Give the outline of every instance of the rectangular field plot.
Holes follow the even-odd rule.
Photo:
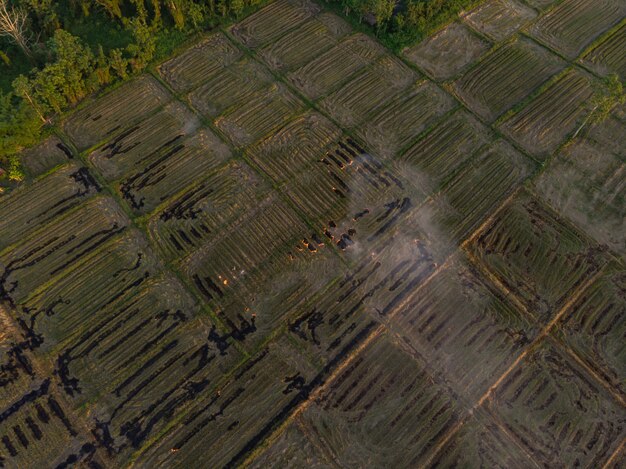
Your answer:
[[[536,17],[536,12],[531,8],[516,0],[490,0],[464,16],[464,21],[473,28],[496,42],[504,39],[512,34],[522,27],[522,26]]]
[[[394,164],[398,172],[410,175],[410,179],[429,193],[435,190],[471,158],[474,153],[493,138],[489,129],[481,124],[472,116],[464,111],[458,111],[451,116],[437,123],[428,133],[399,156]]]
[[[337,44],[340,39],[351,32],[350,26],[337,16],[329,13],[322,13],[302,24],[297,28],[259,50],[258,54],[271,69],[284,73],[305,64]]]
[[[218,116],[231,107],[242,106],[254,98],[273,81],[272,77],[259,63],[248,58],[244,58],[228,67],[222,68],[216,73],[204,76],[203,84],[189,94],[188,98],[193,107],[205,116],[212,119]]]
[[[104,140],[110,139],[125,129],[130,127],[142,118],[170,100],[170,96],[164,88],[154,79],[144,74],[139,78],[126,83],[109,93],[86,105],[74,114],[64,123],[63,128],[79,150],[84,150]]]
[[[486,148],[482,149],[479,154],[457,173],[445,184],[443,189],[434,196],[432,207],[425,207],[425,211],[434,210],[435,215],[432,221],[435,228],[454,243],[462,241],[517,187],[530,175],[532,168],[532,163],[506,143],[500,140]]]
[[[172,149],[186,136],[194,132],[200,125],[198,118],[181,104],[177,102],[172,102],[156,113],[119,134],[105,145],[94,151],[89,156],[90,160],[107,180],[114,180],[145,167],[160,154]]]
[[[455,425],[462,411],[446,388],[435,382],[422,363],[418,362],[395,346],[386,336],[382,336],[360,352],[342,372],[332,380],[322,394],[306,410],[302,417],[330,450],[335,460],[343,467],[419,467],[420,463],[434,449],[441,438]]]
[[[358,71],[370,64],[384,53],[383,47],[363,34],[358,33],[347,38],[331,49],[316,57],[310,62],[287,75],[288,80],[299,90],[310,99],[316,99],[326,95],[333,91],[337,86],[346,81]]]
[[[395,239],[388,239],[385,245],[374,249],[351,267],[347,273],[331,284],[314,299],[305,306],[301,306],[289,320],[288,329],[300,348],[306,351],[322,365],[338,361],[345,355],[345,349],[358,345],[379,325],[378,318],[394,314],[435,271],[436,263],[442,261],[430,249],[429,240],[420,238],[414,233],[414,238],[399,236]]]
[[[57,136],[51,136],[39,144],[22,152],[20,156],[21,163],[27,171],[29,176],[37,176],[46,172],[57,166],[66,163],[70,159],[74,159],[71,151]]]
[[[472,416],[450,439],[431,460],[430,467],[443,467],[447,468],[460,467],[477,467],[486,468],[491,467],[501,469],[527,469],[531,467],[537,467],[535,462],[530,460],[525,451],[502,430],[488,419],[481,416]]]
[[[238,284],[242,284],[253,275],[262,275],[257,268],[272,258],[276,261],[288,262],[289,258],[299,252],[294,249],[309,230],[304,223],[299,220],[295,212],[279,200],[274,195],[257,205],[256,209],[248,212],[241,220],[224,229],[221,235],[198,251],[194,252],[186,261],[183,268],[194,283],[206,301],[222,298]],[[313,250],[306,249],[310,255],[315,254]]]
[[[493,120],[505,111],[524,98],[549,78],[564,68],[565,62],[541,47],[525,39],[517,39],[513,42],[506,44],[487,55],[453,84],[454,91],[468,107],[487,120]]]
[[[470,404],[479,400],[484,393],[513,362],[525,346],[529,344],[537,333],[537,327],[530,324],[529,318],[523,316],[510,305],[501,293],[496,292],[483,281],[477,271],[458,258],[438,274],[391,319],[391,329],[428,362],[431,368]]]
[[[128,466],[131,455],[160,437],[166,429],[182,419],[192,405],[201,408],[210,405],[218,392],[216,388],[223,380],[224,374],[235,366],[240,359],[239,353],[228,344],[220,343],[219,347],[211,337],[212,329],[196,320],[180,327],[181,312],[174,311],[168,318],[164,314],[162,318],[146,317],[155,326],[161,320],[160,333],[166,337],[160,343],[139,342],[131,344],[127,355],[112,363],[114,353],[104,344],[93,353],[102,355],[93,372],[99,367],[106,370],[112,367],[116,372],[110,381],[101,382],[105,377],[92,375],[87,357],[71,360],[69,368],[76,367],[77,377],[90,376],[101,393],[98,399],[82,417],[88,419],[99,444],[104,448],[116,467]],[[179,326],[176,334],[171,333],[166,336],[164,332],[173,329],[175,325]],[[124,367],[132,357],[134,367]],[[82,350],[76,349],[75,353],[81,354]],[[151,312],[163,314],[163,310]]]
[[[374,153],[384,159],[395,157],[399,149],[404,147],[441,116],[452,109],[455,104],[452,98],[430,82],[422,82],[414,85],[404,92],[397,95],[380,108],[356,130],[357,134],[365,140]]]
[[[248,145],[258,140],[284,124],[291,118],[304,109],[304,104],[282,84],[274,83],[264,89],[259,90],[245,102],[231,108],[215,120],[215,124],[230,140],[236,146],[243,146]]]
[[[144,289],[138,288],[130,294],[122,296],[100,308],[90,308],[91,316],[85,314],[74,335],[51,353],[56,363],[56,372],[65,392],[73,398],[71,402],[78,407],[84,402],[89,402],[103,393],[120,395],[122,389],[129,389],[132,380],[126,378],[134,377],[136,384],[142,376],[148,376],[152,358],[157,359],[166,354],[176,355],[170,350],[180,343],[180,333],[192,321],[197,309],[178,281],[171,279],[163,279],[155,282],[148,282]],[[197,332],[186,330],[187,334],[199,336]]]
[[[80,427],[73,422],[55,392],[54,385],[49,378],[41,381],[15,402],[7,402],[8,406],[0,415],[0,465],[8,467],[54,467],[61,466],[73,455],[76,462],[87,462],[92,459],[96,450],[95,445],[87,443],[87,438],[79,433]]]
[[[2,271],[0,278],[0,290],[10,303],[22,299],[66,269],[73,267],[87,257],[95,250],[122,231],[129,221],[111,198],[96,198],[62,218],[58,218],[48,224],[44,233],[32,237],[0,255],[0,264]]]
[[[623,345],[623,338],[626,333],[626,274],[617,267],[602,274],[581,296],[564,315],[555,335],[562,340],[595,371],[623,395],[626,395],[626,350]]]
[[[165,259],[171,260],[188,254],[210,240],[218,237],[220,231],[238,216],[256,207],[269,188],[250,168],[239,163],[234,163],[214,173],[206,179],[201,181],[178,197],[151,218],[148,224],[148,230],[152,239]]]
[[[240,58],[243,54],[228,38],[221,33],[217,33],[197,44],[191,47],[181,54],[159,66],[159,73],[168,84],[177,92],[187,91],[204,81],[206,77],[215,74]]]
[[[321,469],[331,467],[332,458],[327,451],[320,449],[319,443],[313,441],[309,435],[310,429],[303,424],[300,418],[297,418],[266,448],[260,451],[251,462],[249,466],[252,469],[265,469],[269,467],[306,467],[314,469]]]
[[[529,28],[530,34],[570,59],[574,59],[596,38],[616,24],[626,15],[626,4],[621,0],[565,0],[545,14]]]
[[[290,30],[299,26],[306,20],[319,13],[320,7],[314,2],[307,0],[280,0],[271,4],[232,27],[230,32],[247,47],[256,48],[275,40]]]
[[[470,247],[471,253],[486,266],[507,289],[526,305],[527,309],[541,321],[547,322],[580,286],[602,267],[606,262],[599,246],[562,222],[531,195],[522,191],[490,221]]]
[[[590,78],[575,70],[571,70],[558,80],[547,87],[544,91],[525,107],[502,123],[498,128],[519,144],[530,154],[542,160],[554,152],[567,135],[574,131],[589,111],[588,102],[593,93]]]
[[[581,59],[582,63],[591,68],[602,75],[607,75],[611,73],[616,73],[620,77],[622,81],[626,80],[626,53],[623,52],[626,50],[626,22],[607,39],[589,52]]]
[[[170,147],[163,148],[148,160],[144,162],[144,166],[138,168],[126,178],[120,181],[118,189],[124,199],[128,202],[135,213],[144,214],[153,210],[160,204],[199,180],[210,171],[217,168],[231,156],[230,151],[211,131],[205,128],[190,136],[177,142]]]
[[[272,135],[247,150],[247,154],[255,164],[269,176],[275,183],[280,183],[290,180],[322,159],[327,151],[335,145],[342,135],[341,130],[326,118],[314,112],[308,112],[293,120]],[[344,159],[343,163],[348,164]]]
[[[408,60],[417,65],[437,80],[452,78],[468,65],[489,49],[489,43],[471,32],[465,25],[455,22],[447,26],[439,32],[412,47],[405,50],[403,54]]]
[[[204,467],[237,467],[254,448],[273,432],[308,395],[317,382],[314,371],[285,340],[281,339],[268,347],[264,348],[230,376],[229,380],[216,391],[203,393],[193,402],[189,404],[187,413],[157,441],[140,453],[135,463],[144,467],[190,467],[199,464]]]
[[[321,101],[320,105],[324,109],[344,127],[353,127],[362,123],[372,112],[381,107],[394,96],[417,80],[418,75],[398,59],[392,56],[384,55],[371,66],[362,71],[336,91]]]
[[[378,241],[391,232],[411,210],[423,200],[425,196],[417,190],[411,191],[405,190],[404,184],[395,176],[384,168],[376,166],[377,161],[366,154],[355,159],[347,171],[332,167],[327,169],[322,162],[317,168],[312,168],[281,188],[313,224],[318,226],[324,242],[336,244],[339,249],[356,253],[370,243]]]
[[[15,314],[28,336],[37,338],[36,354],[51,353],[83,333],[90,325],[91,318],[96,316],[116,301],[133,296],[158,275],[159,262],[152,253],[143,237],[137,231],[127,231],[122,236],[102,247],[92,256],[72,270],[64,272],[50,285],[36,293],[18,306]]]
[[[494,398],[486,401],[489,409],[502,419],[506,428],[532,456],[543,467],[602,467],[622,440],[626,423],[623,409],[618,403],[549,341],[530,355],[509,375],[495,392]]]
[[[600,243],[608,246],[622,255],[626,239],[626,221],[623,216],[626,205],[626,187],[624,181],[624,160],[602,147],[589,141],[579,140],[566,147],[553,161],[534,183],[535,189],[543,199],[562,215],[569,219]]]
[[[342,134],[331,122],[316,114],[309,113],[293,121],[272,137],[249,150],[249,157],[277,183],[283,183],[281,189],[309,219],[319,226],[319,234],[324,239],[317,242],[334,242],[342,249],[355,243],[354,234],[359,231],[358,239],[363,239],[373,235],[379,236],[388,229],[423,196],[415,191],[406,191],[404,183],[358,143]]]
[[[0,251],[12,244],[23,239],[29,234],[39,229],[47,223],[75,207],[101,190],[98,184],[89,173],[87,169],[74,164],[70,164],[30,184],[13,191],[10,195],[0,198]]]
[[[327,148],[321,160],[287,182],[281,189],[319,230],[320,235],[325,243],[334,243],[342,250],[358,251],[362,242],[376,241],[393,228],[414,207],[425,197],[419,190],[409,190],[399,177],[388,170],[374,157],[364,152],[361,146],[350,138],[344,138],[333,146]]]
[[[253,350],[269,337],[284,329],[289,315],[316,296],[320,290],[340,276],[345,273],[345,265],[326,247],[315,243],[316,235],[308,231],[307,235],[294,243],[295,251],[289,252],[287,261],[277,256],[259,266],[258,270],[251,273],[245,281],[238,284],[221,297],[211,302],[211,307],[215,310],[226,331],[225,338],[231,337],[241,343],[249,350]]]

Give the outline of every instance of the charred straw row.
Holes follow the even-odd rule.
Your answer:
[[[502,283],[512,290],[535,316],[543,321],[552,316],[577,287],[605,264],[606,260],[600,247],[567,225],[560,221],[536,199],[523,192],[479,235],[471,249],[495,274]],[[536,230],[536,226],[542,226],[541,232]]]
[[[101,190],[100,187],[86,169],[72,164],[64,167],[39,181],[35,184],[14,192],[10,196],[3,198],[0,210],[0,249],[1,250],[27,236],[39,227],[61,216]],[[25,211],[23,207],[33,207]]]

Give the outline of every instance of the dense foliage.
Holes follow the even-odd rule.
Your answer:
[[[452,20],[460,11],[480,2],[482,0],[325,0],[357,22],[368,24],[374,29],[379,39],[389,47],[396,50],[413,43],[420,39],[436,28]]]

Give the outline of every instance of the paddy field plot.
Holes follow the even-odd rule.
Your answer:
[[[526,97],[535,89],[565,67],[565,63],[557,56],[526,39],[516,39],[512,42],[507,43],[486,55],[475,65],[453,83],[453,88],[458,97],[472,110],[485,119],[491,121]]]
[[[536,17],[536,12],[521,2],[516,0],[489,0],[464,16],[464,21],[474,29],[494,41],[499,41],[504,39],[514,33],[524,25]]]
[[[410,174],[413,182],[430,194],[436,190],[465,164],[472,156],[478,150],[494,138],[489,129],[481,124],[473,117],[464,111],[458,111],[433,126],[426,134],[398,156],[395,160],[394,164],[399,172]]]
[[[373,152],[385,159],[391,159],[416,138],[423,131],[434,123],[445,114],[454,108],[455,104],[453,100],[441,90],[429,82],[417,82],[405,90],[399,93],[375,110],[357,129],[356,133],[364,139]]]
[[[28,238],[17,246],[0,254],[0,264],[2,271],[0,278],[0,289],[11,302],[24,298],[39,287],[50,281],[63,270],[74,266],[100,246],[123,231],[129,221],[111,198],[99,197],[63,217],[58,217],[48,224],[45,231]]]
[[[410,62],[414,63],[437,80],[452,78],[477,59],[490,48],[489,42],[472,33],[470,29],[463,24],[454,22],[445,27],[439,32],[414,46],[404,50],[403,54]]]
[[[626,369],[624,365],[624,350],[621,338],[624,332],[624,326],[626,279],[624,272],[615,266],[610,266],[590,287],[588,291],[578,299],[564,315],[560,325],[555,331],[555,335],[569,345],[586,364],[597,372],[624,396],[626,389]]]
[[[563,216],[567,218],[603,245],[608,246],[623,256],[625,222],[623,215],[626,202],[624,180],[625,165],[623,158],[590,141],[579,141],[568,146],[557,156],[551,166],[546,169],[535,182],[536,191],[556,210]]]
[[[383,56],[362,72],[357,74],[354,78],[346,83],[339,89],[324,99],[321,103],[321,107],[346,128],[350,128],[360,124],[372,113],[384,105],[395,95],[417,80],[418,76],[397,58]]]
[[[84,150],[106,139],[111,139],[119,135],[148,114],[155,111],[171,99],[164,88],[155,79],[143,76],[117,88],[99,99],[88,103],[80,110],[72,115],[64,124],[64,129],[73,142],[80,151]]]
[[[595,39],[623,19],[626,12],[626,5],[621,0],[566,0],[559,3],[543,15],[529,29],[530,34],[568,58],[574,59]]]
[[[143,214],[151,211],[164,201],[178,193],[224,163],[231,155],[230,151],[211,131],[205,128],[185,139],[178,142],[171,147],[162,149],[143,167],[130,174],[119,182],[118,189],[120,193],[136,213]]]
[[[174,199],[151,217],[148,223],[149,234],[164,258],[168,260],[183,257],[217,236],[220,229],[252,209],[261,201],[264,194],[269,191],[268,184],[243,163],[233,163],[228,165],[195,184]]]
[[[282,415],[307,397],[309,384],[316,374],[312,366],[301,359],[288,342],[283,340],[269,347],[263,348],[249,360],[247,364],[233,374],[215,393],[204,393],[206,399],[197,399],[184,418],[141,454],[140,460],[152,465],[166,465],[176,467],[186,467],[199,462],[204,465],[219,467],[228,467],[236,465],[255,443],[268,435],[282,419]]]
[[[593,94],[592,78],[575,70],[567,72],[555,82],[550,84],[533,100],[519,111],[505,120],[499,128],[524,148],[528,153],[540,159],[544,159],[557,149],[569,133],[574,133],[583,122],[589,112],[590,100]]]
[[[63,164],[74,158],[71,149],[56,136],[51,136],[38,145],[23,152],[22,163],[26,170],[30,176],[38,176],[50,170],[55,167]]]
[[[342,83],[346,81],[357,72],[373,62],[384,53],[384,48],[363,34],[357,33],[346,38],[338,44],[297,69],[287,74],[288,81],[308,98],[314,100],[329,94]]]
[[[259,50],[259,55],[266,64],[272,69],[284,73],[305,64],[337,44],[340,40],[351,32],[351,28],[341,19],[334,15],[322,13],[300,25],[290,32]]]
[[[395,466],[410,466],[434,449],[436,440],[458,422],[460,412],[455,403],[454,395],[434,380],[424,365],[410,357],[387,337],[383,336],[360,352],[353,362],[329,384],[325,392],[308,408],[302,417],[320,436],[336,459],[343,464],[360,466],[366,464],[383,465],[390,461]]]
[[[207,75],[215,74],[242,57],[243,53],[230,41],[222,33],[213,35],[174,58],[168,61],[159,67],[159,73],[168,84],[177,92],[187,91],[202,82]]]
[[[585,54],[581,60],[583,64],[587,65],[600,74],[605,75],[616,73],[622,80],[626,79],[626,60],[624,52],[626,45],[626,22],[615,31],[609,33],[607,37],[595,47]]]
[[[606,74],[623,72],[624,7],[619,0],[486,0],[419,42],[396,53],[314,0],[276,0],[220,30],[200,32],[196,41],[144,74],[85,101],[67,116],[59,117],[44,142],[24,152],[25,181],[0,194],[0,467],[353,467],[621,467],[626,433],[624,347],[624,143],[626,107],[618,105],[601,124],[588,119],[593,94]]]
[[[462,242],[491,213],[495,210],[504,199],[529,176],[533,168],[533,164],[506,142],[501,140],[481,149],[462,169],[449,179],[440,191],[434,194],[429,206],[424,207],[426,212],[433,210],[433,218],[439,230],[447,234],[452,242]]]
[[[506,298],[481,280],[479,272],[460,258],[454,260],[448,267],[441,271],[410,300],[391,321],[391,330],[420,356],[429,356],[429,366],[459,394],[477,401],[495,379],[505,371],[524,347],[536,336],[537,328],[531,318],[519,313]]]
[[[601,269],[607,262],[601,247],[592,240],[577,232],[575,228],[560,220],[558,216],[529,194],[522,191],[488,223],[470,246],[471,253],[539,320],[544,321],[566,303],[573,291]]]
[[[188,98],[193,107],[208,118],[216,118],[231,107],[238,106],[253,98],[272,82],[271,74],[258,63],[245,57],[228,67],[220,68],[217,72],[203,76],[202,84],[188,94]]]
[[[451,467],[478,464],[489,467],[522,469],[534,465],[534,461],[528,456],[523,448],[516,442],[511,440],[506,434],[506,430],[479,415],[470,417],[461,428],[436,454],[432,459],[432,466],[437,467]]]
[[[499,413],[507,430],[534,459],[548,465],[554,464],[595,466],[614,451],[616,442],[614,436],[622,433],[624,425],[624,408],[606,395],[605,390],[571,362],[571,358],[558,349],[552,342],[548,341],[541,347],[533,352],[510,374],[487,407],[491,411]]]
[[[309,0],[281,0],[274,3],[268,7],[254,14],[231,28],[232,34],[248,47],[254,49],[280,37],[284,33],[299,26],[307,19],[320,12],[320,8],[316,3]]]
[[[186,136],[193,133],[200,125],[196,116],[179,103],[174,102],[167,105],[159,111],[123,132],[90,154],[90,160],[107,180],[115,180],[127,175],[134,170],[143,169],[160,154],[172,149]]]
[[[0,248],[4,248],[33,232],[38,231],[46,223],[60,216],[96,194],[101,190],[100,186],[85,168],[74,164],[70,164],[39,180],[36,184],[18,189],[3,199],[0,208]],[[23,207],[31,208],[23,211]]]

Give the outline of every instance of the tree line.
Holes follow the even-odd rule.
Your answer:
[[[483,0],[325,0],[357,23],[364,23],[370,27],[384,44],[392,49],[397,50],[414,43],[424,37],[436,28],[454,19],[459,12],[481,2]]]

